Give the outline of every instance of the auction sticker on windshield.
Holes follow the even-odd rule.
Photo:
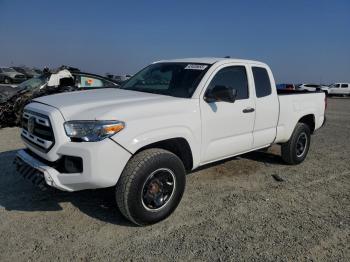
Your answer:
[[[185,68],[185,69],[198,70],[203,70],[207,68],[207,65],[195,64],[188,64]]]

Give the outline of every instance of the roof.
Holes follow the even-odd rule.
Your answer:
[[[201,58],[185,58],[179,59],[163,60],[155,62],[156,63],[161,62],[165,62],[192,63],[196,63],[213,64],[217,62],[223,62],[250,63],[256,63],[263,64],[262,62],[250,60],[241,59],[231,58],[227,58],[209,57],[205,57]]]

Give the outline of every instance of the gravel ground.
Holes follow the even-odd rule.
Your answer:
[[[313,136],[310,152],[305,162],[297,166],[286,166],[280,160],[278,147],[274,147],[266,153],[258,152],[231,159],[205,168],[188,175],[186,192],[182,201],[174,214],[164,221],[155,225],[146,227],[135,227],[123,218],[116,207],[112,190],[100,190],[71,193],[59,192],[41,192],[26,181],[16,175],[12,163],[15,151],[23,146],[19,138],[19,128],[0,129],[0,261],[11,261],[92,260],[101,261],[153,260],[157,261],[172,260],[225,261],[229,260],[270,261],[297,260],[350,261],[350,253],[350,99],[335,98],[329,100],[326,126]],[[277,175],[285,181],[278,182],[272,176]]]

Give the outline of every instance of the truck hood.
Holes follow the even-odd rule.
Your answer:
[[[106,89],[88,90],[57,94],[37,98],[32,101],[55,107],[61,112],[66,121],[73,120],[127,120],[138,116],[147,114],[151,115],[158,114],[164,114],[164,108],[167,108],[168,103],[177,103],[188,99],[179,98],[142,92],[124,90],[115,88],[104,88]],[[161,104],[161,107],[156,106]]]

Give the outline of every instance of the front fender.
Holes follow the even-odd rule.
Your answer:
[[[184,138],[188,143],[192,151],[193,163],[194,168],[198,166],[200,161],[200,137],[196,137],[190,129],[186,127],[182,126],[174,126],[165,128],[149,130],[146,132],[140,133],[136,135],[131,137],[121,136],[117,135],[112,137],[112,139],[133,154],[144,147],[154,143],[174,138]]]

